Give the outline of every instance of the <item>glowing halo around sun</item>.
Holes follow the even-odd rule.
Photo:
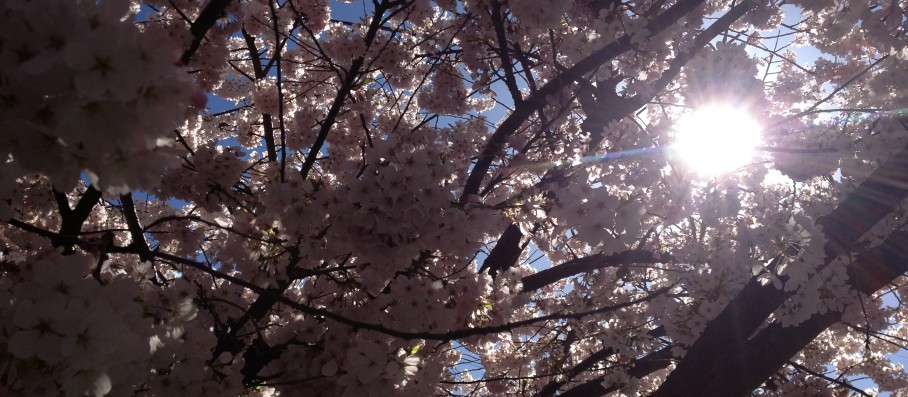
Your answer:
[[[671,150],[696,173],[714,175],[731,171],[746,164],[752,160],[755,148],[760,144],[761,127],[745,110],[724,106],[711,106],[698,109],[681,117],[675,128],[675,140]]]

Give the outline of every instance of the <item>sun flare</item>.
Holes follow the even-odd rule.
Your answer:
[[[760,142],[761,127],[745,110],[723,106],[713,106],[696,110],[682,117],[675,129],[676,138],[672,148],[676,154],[696,172],[704,174],[718,174],[733,170],[747,163],[753,157],[754,149]]]

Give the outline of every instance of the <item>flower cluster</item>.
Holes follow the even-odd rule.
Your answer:
[[[133,188],[149,188],[156,184],[163,169],[176,163],[168,149],[175,127],[181,124],[191,107],[198,109],[205,106],[205,95],[194,89],[184,69],[177,65],[181,50],[164,32],[153,29],[142,31],[129,21],[134,15],[126,2],[59,1],[39,7],[28,1],[10,1],[4,3],[0,16],[0,77],[0,94],[4,99],[0,114],[5,123],[5,132],[0,140],[0,156],[11,156],[26,169],[47,174],[55,185],[66,188],[74,186],[83,170],[87,171],[93,182],[105,190],[122,194]]]
[[[115,389],[122,391],[143,378],[143,373],[148,371],[146,362],[150,356],[149,341],[151,327],[149,320],[144,318],[142,306],[135,301],[135,284],[119,279],[105,286],[86,276],[91,270],[92,261],[90,257],[80,256],[63,257],[52,255],[38,259],[26,267],[6,270],[15,274],[12,278],[4,278],[3,290],[5,297],[1,300],[0,317],[4,319],[0,334],[0,367],[18,367],[23,369],[6,382],[12,392],[27,395],[44,395],[54,390],[60,390],[69,395],[103,396]]]
[[[685,74],[687,78],[688,87],[685,92],[686,98],[692,106],[713,103],[730,103],[741,106],[759,106],[763,98],[763,88],[760,81],[755,78],[756,72],[756,61],[746,54],[744,45],[719,42],[714,50],[706,49],[688,63],[685,67]]]
[[[790,1],[784,6],[735,1],[376,0],[372,3],[318,0],[244,1],[0,0],[0,395],[181,396],[355,396],[496,395],[641,394],[684,395],[683,381],[707,385],[755,347],[766,357],[746,363],[772,374],[755,395],[822,394],[864,374],[881,393],[905,387],[908,375],[890,358],[908,338],[905,279],[906,139],[904,116],[906,12],[899,2]],[[772,153],[725,174],[694,175],[671,155],[678,113],[705,104],[746,107],[765,126],[762,140]],[[809,45],[824,55],[807,63],[797,45]]]

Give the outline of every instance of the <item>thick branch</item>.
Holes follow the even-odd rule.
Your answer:
[[[263,113],[262,123],[263,123],[264,136],[264,140],[266,145],[266,149],[267,157],[269,162],[277,162],[277,155],[275,142],[274,137],[273,119],[271,115],[267,113]]]
[[[527,292],[542,288],[559,280],[579,274],[603,268],[639,263],[659,263],[671,259],[646,250],[637,249],[628,250],[609,255],[598,254],[572,260],[525,277],[521,280],[523,285],[523,292]]]
[[[501,272],[511,268],[516,264],[522,251],[520,243],[523,237],[521,230],[517,224],[512,223],[506,229],[490,253],[484,261],[478,272],[488,270],[489,274],[494,278]]]
[[[82,227],[90,215],[94,207],[102,197],[101,192],[96,189],[92,186],[88,186],[74,208],[70,208],[66,196],[62,193],[54,191],[55,198],[57,201],[61,218],[61,226],[59,232],[59,236],[64,238],[53,238],[51,243],[55,246],[64,246],[64,253],[72,253],[73,245],[72,238],[78,238],[81,232]]]
[[[689,395],[732,395],[715,389],[705,389],[712,382],[718,382],[730,365],[741,357],[748,338],[780,304],[793,295],[794,291],[786,292],[771,285],[762,286],[754,277],[717,318],[710,323],[660,389],[656,396],[670,396],[682,390]],[[831,213],[816,222],[822,226],[828,242],[826,246],[827,263],[842,253],[859,251],[855,242],[860,236],[893,210],[908,194],[908,146],[878,169]],[[898,256],[897,252],[875,257],[863,255],[862,267],[848,269],[853,285],[860,290],[873,292],[905,270],[885,259]],[[810,339],[788,350],[778,350],[784,357],[771,362],[779,364],[765,372],[754,372],[755,377],[769,374],[780,366],[803,346],[829,325],[817,329]],[[805,332],[812,333],[811,325],[804,325]],[[801,340],[793,337],[784,343],[793,343]],[[901,239],[895,236],[889,240]],[[834,323],[838,318],[828,320]]]
[[[198,18],[191,24],[190,31],[194,37],[189,47],[182,55],[181,60],[183,64],[188,64],[194,54],[200,46],[202,41],[209,30],[214,26],[217,21],[224,13],[231,0],[211,0],[201,12]]]
[[[689,379],[685,382],[664,384],[657,396],[672,396],[683,390],[690,396],[726,396],[745,395],[762,383],[773,373],[829,327],[840,321],[842,312],[828,312],[815,315],[808,320],[796,326],[785,327],[778,323],[774,323],[741,346],[735,349],[734,354],[722,359],[717,371],[702,385],[703,389],[699,394],[693,392],[696,382],[704,379]],[[879,246],[858,256],[855,262],[847,268],[851,286],[866,295],[870,295],[904,273],[908,270],[908,232],[903,231],[896,233]]]
[[[135,246],[140,252],[139,256],[141,260],[146,261],[153,259],[148,253],[150,250],[144,235],[144,230],[139,221],[133,198],[131,193],[119,196],[122,206],[122,212],[125,218],[132,241],[130,245]]]
[[[908,195],[908,146],[904,146],[899,152],[880,167],[864,182],[828,215],[818,220],[817,224],[823,227],[823,231],[828,242],[826,249],[827,259],[849,252],[853,246],[853,242],[865,233],[881,219],[893,211]]]

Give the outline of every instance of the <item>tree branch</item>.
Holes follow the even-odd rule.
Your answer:
[[[73,238],[77,239],[81,232],[82,227],[90,215],[94,207],[102,197],[101,192],[92,186],[88,186],[74,208],[70,209],[66,195],[55,190],[54,195],[58,205],[61,218],[61,226],[57,237],[51,240],[54,246],[64,246],[64,253],[72,253],[74,244],[72,242]]]
[[[818,220],[817,224],[823,227],[823,231],[827,240],[826,253],[827,258],[832,258],[848,252],[853,251],[853,243],[884,217],[893,211],[908,195],[908,144],[878,168],[878,169],[829,214]]]
[[[492,0],[492,8],[491,15],[493,24],[498,42],[498,48],[496,49],[501,59],[502,65],[505,75],[504,81],[511,95],[515,105],[519,105],[523,100],[522,96],[516,82],[513,70],[513,64],[510,58],[509,53],[508,44],[504,27],[504,21],[501,12],[501,4],[496,0]]]
[[[214,26],[217,21],[224,13],[231,0],[211,0],[200,13],[198,18],[191,24],[190,29],[193,39],[189,47],[182,55],[181,60],[184,65],[188,65],[191,58],[200,46],[202,41],[209,30]]]
[[[555,395],[559,391],[560,387],[568,383],[583,372],[592,369],[593,366],[603,361],[617,353],[614,348],[608,347],[592,354],[569,370],[565,372],[563,380],[554,379],[547,384],[533,397],[550,397]],[[646,333],[651,337],[660,337],[665,335],[665,330],[662,325]],[[655,361],[655,356],[648,356],[650,360]],[[608,392],[603,388],[603,392]],[[639,371],[643,370],[642,366]],[[599,383],[602,383],[600,378]]]
[[[631,366],[627,371],[627,375],[634,378],[642,378],[654,372],[668,367],[672,361],[671,345],[634,361]],[[602,396],[621,389],[622,385],[615,384],[608,387],[603,386],[604,377],[598,377],[573,387],[558,396],[561,397],[577,397]],[[685,396],[687,394],[678,394]]]
[[[220,271],[196,261],[159,251],[150,251],[151,255],[158,259],[186,266],[202,272],[218,279],[227,281],[247,289],[275,303],[282,303],[304,314],[321,317],[358,329],[365,329],[404,339],[424,339],[446,341],[477,335],[498,333],[551,321],[569,319],[582,319],[589,316],[607,313],[647,302],[668,292],[669,287],[658,289],[641,298],[580,312],[550,314],[500,325],[469,328],[443,332],[408,332],[389,328],[379,324],[369,323],[346,317],[328,310],[304,305],[270,289],[261,287],[253,283]],[[14,219],[7,222],[8,224],[50,239],[61,237],[58,233],[51,232]],[[138,254],[138,248],[131,246],[111,246],[108,252],[124,254]],[[87,244],[74,237],[67,240],[75,244]]]
[[[139,251],[140,260],[145,261],[150,261],[153,257],[148,254],[150,250],[144,235],[144,230],[139,221],[132,194],[128,193],[120,196],[120,200],[122,205],[122,212],[125,218],[132,241],[130,245],[136,247]]]
[[[546,286],[559,280],[579,274],[603,268],[638,263],[659,263],[671,260],[669,256],[660,255],[643,249],[633,249],[624,251],[609,255],[598,254],[571,260],[525,277],[521,280],[523,285],[522,292],[529,292]]]
[[[483,262],[479,270],[480,273],[488,269],[489,274],[494,278],[501,272],[513,267],[517,262],[522,251],[520,243],[523,237],[520,229],[517,224],[513,223],[507,227],[505,231],[498,240],[495,246]]]
[[[788,361],[788,364],[798,371],[806,373],[815,377],[823,379],[831,383],[839,385],[847,388],[865,397],[872,397],[871,395],[858,388],[847,382],[837,379],[829,377],[821,373],[819,373],[808,368],[793,361]]]

